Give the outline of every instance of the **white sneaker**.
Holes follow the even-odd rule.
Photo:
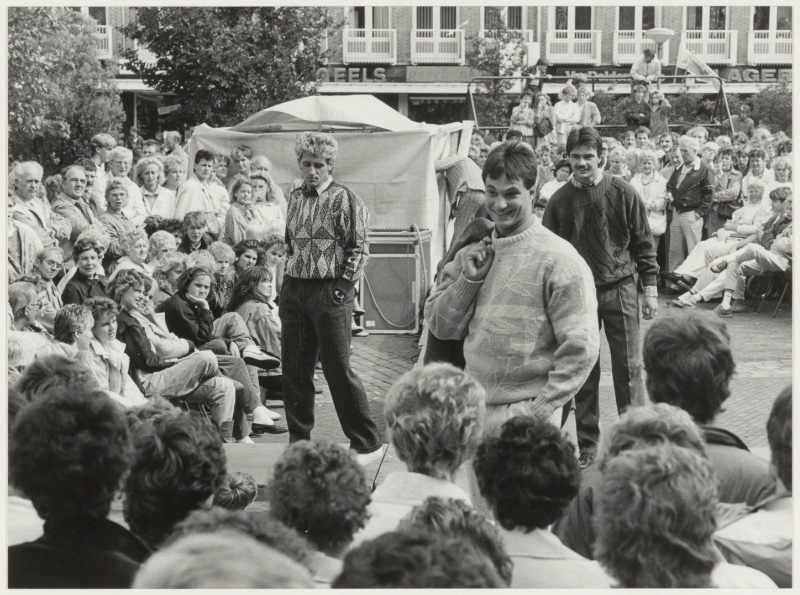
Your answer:
[[[355,454],[354,457],[357,463],[362,466],[366,466],[372,462],[381,458],[384,454],[388,448],[388,444],[383,444],[380,448],[375,451],[368,453],[359,454]]]
[[[238,444],[255,444],[255,443],[249,436],[244,438],[236,440],[237,445]]]
[[[275,421],[282,418],[281,414],[273,411],[262,405],[257,407],[253,412],[253,422],[256,423],[266,425],[270,425],[270,420]]]
[[[241,353],[241,356],[245,363],[265,370],[271,370],[280,367],[281,363],[280,360],[267,354],[253,344],[244,348]]]

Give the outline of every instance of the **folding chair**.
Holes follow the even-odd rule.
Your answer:
[[[781,292],[774,312],[772,317],[775,318],[787,292],[792,283],[792,273],[790,268],[789,270],[774,274],[778,283],[783,283],[783,288]]]

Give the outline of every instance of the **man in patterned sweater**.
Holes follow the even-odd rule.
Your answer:
[[[370,214],[360,198],[348,188],[335,182],[331,176],[338,144],[331,134],[305,131],[297,137],[295,150],[304,183],[290,194],[286,222],[286,239],[288,254],[281,294],[279,312],[282,323],[282,349],[285,411],[291,442],[310,438],[314,423],[314,369],[319,356],[342,428],[359,463],[365,465],[383,454],[384,448],[376,425],[371,417],[365,389],[350,365],[351,320],[355,293],[354,284],[361,276],[369,256],[367,232]]]
[[[611,354],[612,370],[617,406],[620,414],[627,406],[644,404],[645,400],[639,333],[638,297],[634,275],[638,272],[644,291],[642,314],[645,319],[654,318],[658,308],[656,287],[658,271],[653,240],[644,203],[634,188],[623,180],[604,173],[598,167],[602,143],[599,133],[589,126],[570,131],[567,141],[567,150],[574,173],[569,182],[556,191],[548,203],[543,218],[544,226],[572,243],[588,264],[594,276],[600,323],[604,324]],[[577,429],[582,468],[587,466],[594,460],[599,436],[599,392],[600,368],[598,359],[586,383],[575,396]]]

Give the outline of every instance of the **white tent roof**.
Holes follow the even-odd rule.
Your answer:
[[[330,95],[326,96],[311,96],[287,102],[262,110],[229,129],[236,132],[256,133],[271,132],[286,132],[321,129],[348,130],[369,129],[381,131],[406,131],[426,129],[428,126],[410,120],[372,95]]]

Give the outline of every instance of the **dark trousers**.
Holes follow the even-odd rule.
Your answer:
[[[220,372],[225,376],[233,380],[236,391],[236,404],[234,409],[233,426],[233,438],[240,439],[248,437],[251,429],[246,415],[253,412],[260,403],[260,391],[243,360],[239,357],[216,354]]]
[[[371,453],[381,447],[381,438],[376,425],[372,419],[365,389],[360,380],[350,367],[351,322],[354,296],[349,294],[342,302],[337,302],[333,295],[334,280],[316,280],[300,279],[286,276],[282,287],[279,313],[282,323],[282,346],[284,405],[291,442],[309,439],[314,425],[315,392],[314,387],[314,373],[318,357],[322,363],[323,373],[329,385],[335,409],[344,433],[350,439],[350,447],[358,453]]]
[[[622,413],[630,405],[643,405],[646,400],[642,372],[642,363],[639,330],[639,310],[638,297],[635,283],[629,283],[614,289],[602,291],[597,290],[598,312],[601,328],[605,327],[605,332],[610,348],[613,381],[618,413]],[[587,380],[575,396],[576,421],[579,450],[596,452],[599,435],[599,398],[600,364],[599,357]],[[568,415],[569,405],[565,407],[564,418]]]

